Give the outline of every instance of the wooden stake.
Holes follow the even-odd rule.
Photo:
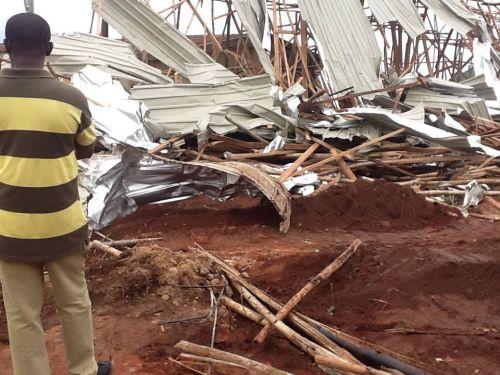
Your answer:
[[[115,240],[104,244],[112,247],[115,246],[131,246],[143,243],[160,240],[163,239],[160,237],[156,238],[133,239],[117,240]]]
[[[416,362],[411,359],[377,345],[365,341],[346,334],[340,331],[327,326],[300,313],[291,312],[289,316],[289,320],[300,329],[329,350],[351,360],[354,363],[362,364],[356,359],[346,350],[340,347],[336,344],[332,342],[316,329],[315,326],[320,326],[331,331],[338,336],[355,345],[364,346],[368,347],[385,354],[399,359],[402,361]],[[214,261],[226,274],[232,280],[236,279],[240,283],[257,297],[275,310],[281,310],[284,305],[271,297],[254,285],[250,283],[240,274],[238,270],[201,247],[200,245],[196,244],[198,246],[189,248],[196,251]],[[418,365],[422,365],[420,362]]]
[[[207,357],[200,356],[182,353],[181,352],[180,358],[185,359],[209,363],[210,365],[219,366],[225,366],[236,367],[242,369],[248,369],[248,368],[238,364],[226,361],[224,361]]]
[[[350,155],[359,151],[369,146],[373,145],[382,141],[383,140],[394,137],[403,133],[407,130],[403,128],[395,131],[369,141],[362,144],[353,148],[339,153],[331,157],[320,161],[316,163],[304,168],[304,170],[314,170],[323,165],[334,161],[338,160],[344,156]]]
[[[181,341],[174,346],[178,349],[200,356],[212,358],[218,360],[234,363],[240,365],[253,371],[257,374],[293,375],[290,373],[276,369],[270,366],[244,357],[231,353],[201,345],[196,344],[186,341]]]
[[[391,374],[384,371],[373,369],[363,365],[352,364],[345,361],[340,361],[335,358],[318,355],[314,359],[317,364],[338,370],[345,371],[354,374],[360,374],[364,375],[366,374],[370,375],[375,374],[379,375],[382,374]]]
[[[279,182],[283,183],[314,153],[319,146],[319,144],[318,143],[314,143],[292,164],[292,166],[279,177]]]
[[[287,317],[290,312],[299,304],[302,299],[312,291],[315,287],[328,278],[342,266],[357,250],[362,243],[362,241],[356,238],[352,243],[343,253],[318,274],[297,293],[277,312],[276,317],[278,320],[282,320]],[[259,343],[264,342],[271,330],[272,326],[268,323],[253,340],[257,341]]]
[[[120,257],[122,254],[122,252],[116,249],[97,240],[93,240],[91,244],[91,248],[97,249],[105,252],[115,257]]]
[[[226,296],[221,297],[221,302],[227,307],[233,311],[249,319],[258,324],[262,325],[266,325],[266,320],[259,314],[255,312],[255,311],[240,304],[230,298]]]
[[[248,303],[283,335],[302,350],[312,357],[317,355],[334,356],[340,358],[336,355],[328,351],[322,347],[300,335],[280,320],[266,308],[263,304],[235,279],[228,275],[232,282],[235,288]]]

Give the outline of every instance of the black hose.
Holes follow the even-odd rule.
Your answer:
[[[316,328],[324,335],[341,347],[345,349],[366,365],[377,368],[381,366],[388,368],[397,370],[407,375],[429,375],[429,373],[423,370],[410,365],[387,355],[381,354],[372,349],[364,347],[360,347],[344,339],[327,329],[317,326]]]

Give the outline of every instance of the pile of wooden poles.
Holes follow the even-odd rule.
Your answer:
[[[261,325],[262,329],[254,339],[255,344],[262,344],[273,330],[275,330],[308,355],[325,373],[348,374],[374,374],[378,375],[401,374],[421,375],[427,373],[416,366],[413,360],[353,337],[333,328],[329,327],[294,310],[304,297],[323,281],[331,277],[361,246],[361,241],[356,238],[344,252],[311,280],[285,304],[279,302],[251,283],[236,269],[198,245],[193,250],[207,257],[215,263],[244,301],[245,305],[227,296],[221,297],[221,302],[230,310]],[[176,347],[185,353],[180,357],[198,360],[213,365],[234,366],[250,370],[257,374],[287,374],[285,372],[236,355],[182,341]]]

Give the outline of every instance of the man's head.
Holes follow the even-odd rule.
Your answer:
[[[51,37],[50,25],[41,17],[33,13],[21,13],[11,17],[6,23],[4,44],[7,52],[9,53],[12,67],[17,68],[39,68],[43,67],[45,57],[51,54],[53,46],[50,41]]]

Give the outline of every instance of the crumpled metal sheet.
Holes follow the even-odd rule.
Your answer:
[[[98,179],[94,189],[94,197],[88,202],[88,215],[94,227],[99,228],[107,226],[120,217],[126,216],[136,210],[138,205],[160,202],[193,196],[202,193],[216,199],[225,200],[239,193],[244,192],[254,195],[261,192],[271,201],[282,219],[280,230],[286,233],[290,226],[291,204],[290,196],[284,187],[274,179],[254,166],[243,163],[235,162],[214,163],[208,162],[184,162],[173,160],[156,160],[137,149],[132,147],[127,147],[122,155],[121,161]]]
[[[211,163],[213,162],[181,162],[185,165],[195,165],[221,171],[232,175],[236,175],[247,179],[264,194],[275,207],[282,219],[280,226],[280,230],[284,233],[288,232],[290,227],[291,207],[291,201],[290,196],[284,187],[276,180],[256,167],[247,163],[235,162]]]
[[[458,150],[464,152],[479,152],[487,155],[496,157],[500,156],[500,151],[494,149],[480,144],[480,137],[474,136],[456,136],[456,134],[405,117],[379,108],[350,108],[347,113],[352,114],[370,121],[374,124],[394,129],[399,129],[403,128],[407,129],[407,133],[430,141],[444,146],[454,150]]]
[[[302,16],[310,25],[320,46],[320,54],[328,73],[327,77],[331,84],[329,88],[333,92],[353,87],[355,92],[363,92],[383,88],[379,75],[381,59],[381,53],[370,23],[359,0],[298,0]]]
[[[398,21],[407,32],[411,38],[415,39],[419,35],[425,32],[425,27],[412,0],[369,0],[368,5],[373,12],[379,23],[386,23],[392,21]]]
[[[491,41],[487,41],[482,43],[475,39],[473,45],[473,55],[474,73],[480,77],[479,79],[470,79],[468,83],[474,86],[478,95],[488,100],[497,100],[500,96],[500,79],[498,78],[500,75],[500,64],[498,60],[498,52],[493,47]],[[485,35],[490,36],[486,31]]]
[[[433,11],[439,19],[464,36],[477,26],[479,19],[474,13],[467,9],[463,3],[459,0],[421,0],[421,2]]]
[[[54,48],[51,54],[46,60],[52,67],[56,73],[63,75],[71,75],[78,72],[86,66],[91,65],[105,70],[115,78],[126,79],[133,82],[162,84],[173,81],[158,69],[151,66],[139,60],[135,55],[130,44],[120,41],[83,33],[72,33],[74,34],[53,35],[52,40],[54,44]]]
[[[270,151],[275,151],[282,150],[284,147],[286,143],[285,138],[278,133],[277,133],[274,138],[262,151],[262,153],[266,154],[272,152]]]
[[[210,64],[220,71],[226,70],[229,76],[234,75],[201,49],[185,35],[164,20],[148,6],[136,0],[92,0],[94,10],[98,13],[102,12],[102,18],[112,26],[129,41],[140,49],[146,51],[168,66],[185,76],[189,77],[190,71],[186,64]]]
[[[351,141],[356,137],[363,138],[369,140],[377,138],[381,135],[381,127],[366,122],[358,121],[352,121],[340,120],[342,121],[328,122],[330,121],[310,122],[308,121],[303,123],[305,127],[315,135],[319,136],[323,139],[343,139]]]
[[[415,88],[408,89],[404,103],[411,105],[416,105],[423,103],[425,107],[431,108],[444,109],[453,114],[460,114],[460,112],[465,110],[468,113],[473,117],[478,116],[483,118],[490,119],[490,115],[484,99],[476,97],[463,97],[452,95],[446,95],[421,87],[413,87]]]
[[[72,83],[77,88],[88,98],[90,108],[93,118],[93,122],[97,130],[108,138],[111,144],[116,144],[122,142],[134,146],[150,149],[157,145],[146,132],[143,125],[141,115],[145,110],[139,101],[130,100],[128,94],[120,83],[113,80],[112,75],[92,66],[87,66],[72,76]]]
[[[185,63],[184,66],[186,70],[185,77],[192,83],[210,83],[214,84],[227,82],[240,78],[235,74],[229,70],[221,65],[216,63],[202,64],[195,64]]]
[[[489,190],[488,186],[484,184],[480,184],[477,180],[472,180],[466,185],[464,201],[461,209],[465,211],[469,208],[473,206],[477,206],[484,198],[484,193]]]
[[[147,115],[146,126],[149,132],[156,137],[168,137],[176,135],[190,134],[194,131],[202,132],[208,127],[219,134],[225,134],[237,130],[237,127],[230,123],[225,117],[230,112],[238,121],[245,122],[245,127],[253,128],[268,123],[269,119],[277,121],[281,124],[287,121],[283,116],[279,107],[274,106],[274,100],[270,95],[272,86],[269,75],[251,77],[238,79],[230,82],[215,84],[181,84],[136,86],[131,90],[133,99],[142,101],[149,110]]]
[[[232,4],[235,8],[238,15],[258,56],[264,71],[274,77],[274,69],[269,56],[263,46],[263,42],[264,34],[267,29],[266,24],[267,21],[266,0],[233,0]]]

